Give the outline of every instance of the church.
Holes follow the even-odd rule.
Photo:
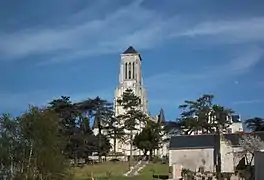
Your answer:
[[[142,63],[142,58],[139,52],[138,52],[130,45],[121,55],[120,67],[119,74],[119,82],[116,88],[114,95],[114,108],[115,116],[125,113],[124,108],[117,103],[117,99],[121,98],[126,89],[132,89],[135,95],[140,98],[140,107],[137,107],[145,114],[149,115],[148,106],[147,92],[143,84],[142,69],[141,65]],[[128,142],[117,141],[115,149],[117,153],[125,155],[130,157],[130,143]],[[156,122],[165,122],[164,112],[161,108],[160,114],[154,117],[150,117],[150,119]],[[166,156],[168,153],[167,146],[167,142],[154,154],[161,156]],[[143,155],[143,152],[135,147],[133,147],[133,156],[138,156]],[[96,134],[98,133],[98,129],[95,125],[93,128],[93,132]],[[137,127],[138,131],[133,133],[134,135],[140,132],[143,127]],[[109,140],[113,147],[113,143],[114,144],[112,139]]]

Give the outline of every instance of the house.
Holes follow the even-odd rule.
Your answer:
[[[220,149],[221,157],[221,166],[222,172],[234,172],[236,167],[241,159],[241,157],[234,156],[235,152],[238,152],[242,150],[239,144],[239,140],[243,134],[252,134],[250,133],[235,133],[231,134],[224,134],[222,139],[220,140],[219,136],[213,134],[203,135],[189,135],[175,136],[171,137],[169,147],[169,166],[177,165],[181,165],[184,169],[188,169],[192,171],[197,171],[201,168],[208,172],[215,172],[216,158],[218,153],[216,153],[218,149]],[[264,132],[260,132],[258,133],[254,133],[254,135],[259,136],[264,141]]]

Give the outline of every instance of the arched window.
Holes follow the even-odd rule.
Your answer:
[[[127,79],[127,70],[128,66],[127,68],[127,63],[125,63],[125,73],[124,71],[125,75],[125,79]]]
[[[131,63],[129,63],[128,67],[129,65],[128,69],[129,67],[128,72],[128,79],[131,79]]]
[[[132,78],[135,79],[135,63],[133,61],[132,66]]]

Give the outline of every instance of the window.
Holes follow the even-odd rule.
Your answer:
[[[134,74],[135,70],[135,63],[133,61],[132,66],[132,74],[133,72],[132,76],[133,80],[135,77],[135,72]]]
[[[127,63],[125,63],[125,79],[127,79],[127,70],[128,66],[127,68]]]
[[[128,79],[131,79],[131,63],[129,63],[128,67],[129,65],[128,70]]]

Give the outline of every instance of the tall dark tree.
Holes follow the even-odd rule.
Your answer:
[[[80,158],[87,157],[91,152],[95,150],[93,146],[95,146],[95,144],[91,142],[94,141],[95,137],[92,132],[89,125],[90,120],[91,116],[91,112],[94,106],[91,99],[86,100],[81,102],[73,103],[71,102],[69,97],[62,96],[61,98],[53,100],[54,101],[50,102],[48,108],[54,111],[58,116],[60,120],[59,123],[60,133],[66,138],[67,142],[66,146],[63,152],[70,158],[75,160],[75,166]]]
[[[259,117],[253,117],[255,118],[247,119],[245,122],[245,123],[247,127],[248,128],[253,131],[255,132],[260,131],[264,131],[264,119]]]
[[[60,118],[60,122],[61,132],[67,139],[67,145],[65,151],[69,157],[75,159],[75,164],[77,163],[78,159],[86,157],[93,152],[98,152],[99,156],[99,160],[101,161],[101,155],[100,151],[103,147],[107,149],[109,147],[102,145],[107,145],[107,144],[103,135],[104,128],[108,123],[111,118],[113,113],[113,109],[112,104],[105,100],[98,97],[91,99],[90,98],[85,100],[73,103],[71,102],[69,97],[62,96],[61,98],[54,100],[50,103],[49,109],[53,110],[58,114]],[[96,121],[99,132],[99,136],[94,136],[91,129],[89,124],[91,119]],[[95,142],[95,137],[97,139]]]
[[[97,137],[98,139],[98,145],[97,149],[99,157],[99,162],[101,162],[101,155],[105,153],[104,152],[100,152],[102,149],[104,143],[108,142],[104,139],[101,138],[105,138],[104,134],[105,134],[107,128],[111,122],[110,122],[113,116],[113,103],[111,103],[106,100],[99,98],[101,97],[96,97],[96,98],[91,100],[92,108],[92,115],[94,119],[94,123],[97,123],[98,133]],[[107,149],[107,145],[105,148]]]
[[[163,135],[162,128],[160,124],[161,123],[152,122],[154,121],[149,120],[146,125],[140,133],[136,135],[134,139],[134,143],[136,147],[143,151],[145,156],[147,155],[147,152],[150,152],[150,158],[152,158],[153,152],[154,150],[159,149],[163,139],[162,140]]]
[[[130,153],[129,162],[129,166],[130,168],[133,160],[133,137],[139,129],[138,129],[141,124],[146,122],[144,121],[147,119],[146,116],[139,108],[141,104],[141,99],[133,93],[133,90],[129,89],[128,89],[123,93],[121,98],[117,100],[118,105],[123,107],[125,113],[118,116],[117,118],[121,120],[124,125],[124,127],[126,134],[128,137],[130,145]]]
[[[126,138],[125,135],[126,135],[124,127],[121,123],[119,119],[113,116],[110,120],[107,126],[105,126],[105,130],[107,131],[106,135],[108,139],[113,139],[113,152],[115,156],[116,154],[116,147],[117,141],[122,142],[120,143],[125,142]]]
[[[196,131],[200,131],[204,134],[213,133],[215,133],[220,124],[223,131],[227,128],[230,123],[230,122],[227,117],[232,115],[233,113],[232,109],[224,108],[224,107],[213,103],[213,99],[215,97],[212,95],[203,95],[203,96],[199,98],[195,101],[185,101],[185,104],[179,106],[179,107],[182,111],[180,118],[179,118],[177,123],[181,128],[184,134],[190,134]]]

